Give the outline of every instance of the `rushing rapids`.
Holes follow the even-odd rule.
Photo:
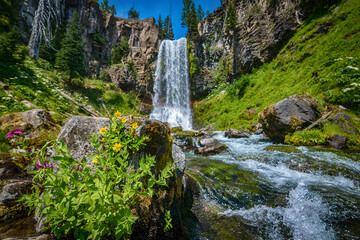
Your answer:
[[[154,87],[154,97],[153,102],[154,108],[150,116],[150,119],[154,119],[166,122],[172,127],[181,126],[183,129],[188,130],[192,128],[192,117],[190,105],[190,95],[189,84],[188,67],[187,44],[186,38],[182,38],[178,40],[164,40],[161,44],[157,63],[157,67],[155,75],[156,77]]]
[[[304,147],[297,147],[298,153],[285,153],[277,151],[266,151],[266,147],[274,144],[260,136],[254,135],[247,139],[231,139],[224,137],[222,133],[218,133],[214,137],[229,147],[229,153],[207,157],[187,153],[187,168],[190,175],[195,178],[201,187],[201,194],[195,201],[194,210],[200,223],[193,232],[193,239],[296,239],[300,240],[321,239],[360,239],[360,162],[360,154],[348,155]],[[287,147],[282,145],[278,147]]]

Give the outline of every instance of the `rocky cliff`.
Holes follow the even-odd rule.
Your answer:
[[[123,19],[110,14],[106,14],[100,10],[99,4],[89,0],[63,0],[62,5],[62,23],[67,23],[75,10],[80,15],[83,34],[86,63],[88,73],[94,76],[99,76],[101,70],[109,67],[110,58],[114,47],[118,46],[123,37],[128,38],[129,48],[129,54],[123,61],[125,66],[115,66],[109,71],[112,82],[117,86],[125,90],[136,90],[143,93],[148,90],[152,91],[152,84],[154,69],[155,65],[153,63],[156,59],[158,48],[160,42],[158,38],[158,28],[154,18],[139,20]],[[28,41],[30,35],[31,27],[39,1],[40,0],[20,0],[19,26],[22,30],[25,43]],[[131,68],[126,66],[128,61],[131,61]]]
[[[304,13],[299,0],[268,0],[238,1],[233,1],[236,14],[236,19],[237,25],[235,30],[228,30],[226,22],[230,3],[227,0],[224,5],[216,10],[198,24],[199,38],[193,42],[192,54],[194,54],[193,60],[198,66],[196,70],[192,75],[191,82],[193,98],[204,96],[214,87],[228,82],[242,74],[250,72],[254,68],[274,58],[295,31],[301,20]]]

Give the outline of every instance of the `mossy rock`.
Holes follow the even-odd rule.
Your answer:
[[[286,153],[302,153],[302,151],[296,148],[291,146],[281,145],[271,145],[273,146],[269,146],[265,148],[266,151],[270,151],[272,152],[276,151]]]

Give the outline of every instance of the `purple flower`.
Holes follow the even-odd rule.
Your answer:
[[[27,153],[30,153],[31,151],[28,147],[26,150]]]
[[[36,167],[37,169],[41,168],[45,168],[46,167],[39,162],[36,163]]]
[[[12,133],[14,132],[12,132],[11,131],[7,133],[7,135],[6,139],[8,139],[16,136]]]
[[[14,132],[14,134],[21,135],[23,134],[23,131],[20,129],[16,129]]]
[[[52,168],[54,167],[50,164],[45,163],[45,168]]]

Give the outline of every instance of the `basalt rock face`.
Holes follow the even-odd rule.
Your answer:
[[[108,68],[113,49],[120,44],[121,39],[125,36],[128,40],[129,46],[129,55],[123,60],[125,67],[114,67],[109,71],[112,82],[117,86],[126,90],[132,89],[142,93],[147,91],[151,91],[154,77],[155,63],[160,42],[158,35],[158,28],[154,18],[150,18],[142,20],[135,20],[116,17],[110,14],[104,14],[100,9],[99,4],[89,0],[63,0],[62,5],[62,23],[66,25],[75,10],[80,16],[86,61],[87,72],[92,75],[98,77],[101,71]],[[25,44],[29,40],[32,24],[39,1],[40,0],[20,0],[19,22],[19,26],[22,31]],[[125,66],[130,62],[131,68]]]
[[[300,1],[294,0],[278,0],[274,1],[266,0],[257,0],[253,1],[235,1],[236,20],[238,24],[236,31],[228,30],[226,22],[227,16],[228,1],[221,7],[217,9],[199,23],[198,28],[199,36],[197,40],[193,42],[194,47],[192,50],[198,65],[199,71],[191,77],[192,94],[194,98],[200,97],[206,94],[213,88],[220,84],[224,83],[224,79],[235,79],[242,74],[250,72],[254,68],[274,58],[294,32],[299,24],[304,13],[300,5]]]

